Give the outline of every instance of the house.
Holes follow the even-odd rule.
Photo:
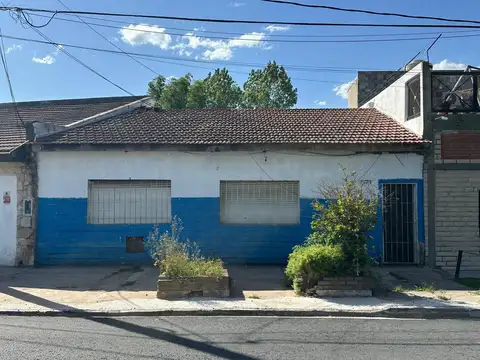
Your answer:
[[[424,166],[425,204],[425,231],[429,266],[451,271],[455,270],[458,250],[464,250],[462,272],[464,276],[480,272],[480,112],[478,87],[480,72],[478,68],[468,67],[463,71],[443,71],[433,70],[431,64],[423,61],[416,61],[409,64],[401,71],[395,72],[382,84],[377,86],[368,83],[379,75],[363,76],[357,79],[358,89],[351,91],[349,103],[350,107],[375,108],[423,138],[430,140],[434,143],[425,154]]]
[[[198,243],[205,255],[220,257],[228,263],[284,263],[293,246],[302,242],[309,233],[312,214],[311,201],[318,197],[317,186],[320,182],[338,182],[341,178],[340,166],[361,174],[362,180],[372,184],[390,199],[379,211],[379,222],[372,234],[374,249],[387,262],[422,263],[423,242],[423,155],[426,143],[421,137],[375,109],[201,109],[161,110],[153,108],[147,98],[61,127],[38,122],[32,125],[32,145],[38,168],[38,222],[35,263],[41,265],[78,264],[129,264],[150,262],[142,241],[156,223],[162,232],[168,230],[173,216],[183,220],[185,236]]]
[[[119,97],[115,98],[79,99],[72,100],[42,101],[0,104],[0,231],[0,266],[30,265],[34,263],[36,224],[37,165],[27,138],[27,125],[34,121],[46,122],[53,125],[65,125],[125,104],[138,99],[138,97]]]

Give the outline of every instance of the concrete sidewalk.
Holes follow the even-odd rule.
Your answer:
[[[398,294],[381,298],[358,298],[324,299],[297,297],[283,285],[281,269],[273,267],[235,267],[231,273],[233,277],[233,292],[236,298],[222,300],[214,299],[194,299],[175,301],[160,300],[156,298],[155,283],[159,269],[151,268],[117,267],[74,267],[56,268],[0,268],[0,314],[35,315],[70,315],[75,314],[80,316],[105,315],[234,315],[363,316],[426,317],[472,317],[480,315],[480,296],[472,298],[445,300],[407,294]]]

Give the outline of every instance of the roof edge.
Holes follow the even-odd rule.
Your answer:
[[[114,116],[129,112],[142,106],[147,106],[149,107],[153,105],[150,97],[146,97],[135,101],[106,111],[78,121],[72,123],[67,125],[61,126],[57,126],[51,130],[53,131],[40,133],[35,134],[35,140],[40,139],[72,129],[80,127],[101,121]]]

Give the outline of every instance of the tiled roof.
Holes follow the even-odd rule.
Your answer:
[[[327,143],[346,144],[366,144],[370,143],[397,144],[412,144],[426,142],[387,116],[374,109],[203,109],[159,110],[142,107],[133,111],[81,126],[74,127],[65,131],[38,140],[42,143],[69,144],[184,144],[316,144]]]
[[[34,121],[47,122],[59,125],[65,125],[94,115],[140,99],[144,97],[119,97],[99,98],[77,99],[46,101],[20,102],[17,105],[22,119],[25,123]],[[26,141],[26,132],[13,107],[12,103],[2,103],[0,106],[0,153],[4,152],[8,152]]]

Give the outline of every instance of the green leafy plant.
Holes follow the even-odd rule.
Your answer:
[[[220,278],[224,273],[222,260],[216,259],[205,259],[199,258],[192,260],[184,253],[174,253],[166,257],[162,262],[163,274],[170,277],[185,277],[204,276]]]
[[[415,286],[414,290],[420,292],[429,292],[433,293],[438,290],[435,285],[435,284],[431,283],[433,284],[422,283],[421,285],[415,285]]]
[[[341,184],[322,184],[318,187],[321,198],[326,199],[324,203],[315,200],[312,205],[315,212],[311,226],[313,231],[307,239],[306,245],[318,244],[339,246],[343,249],[345,257],[346,271],[352,274],[361,275],[365,273],[371,260],[368,254],[367,243],[371,237],[369,233],[375,226],[377,222],[378,201],[374,190],[354,172],[348,173],[345,168],[342,168],[343,175]]]
[[[392,291],[392,292],[399,293],[403,293],[407,291],[407,290],[402,287],[401,285],[398,285],[394,287]]]
[[[285,271],[286,276],[293,282],[293,286],[297,294],[303,293],[308,289],[314,286],[323,276],[334,276],[344,273],[344,253],[341,247],[337,245],[327,245],[317,244],[308,246],[297,246],[289,256],[288,264]]]
[[[175,216],[172,220],[170,231],[161,232],[157,225],[145,239],[145,246],[154,261],[154,265],[160,268],[160,272],[166,276],[175,277],[202,276],[216,277],[219,278],[223,275],[223,262],[219,259],[206,259],[202,257],[200,249],[196,243],[189,240],[181,240],[181,234],[184,228],[183,223],[180,218]]]
[[[190,260],[201,258],[201,254],[200,249],[196,243],[191,241],[188,239],[181,241],[180,237],[184,228],[182,220],[176,216],[174,216],[171,224],[170,231],[161,232],[158,226],[154,226],[153,230],[145,239],[144,244],[149,254],[154,261],[154,265],[160,267],[163,260],[172,254],[186,254]]]

